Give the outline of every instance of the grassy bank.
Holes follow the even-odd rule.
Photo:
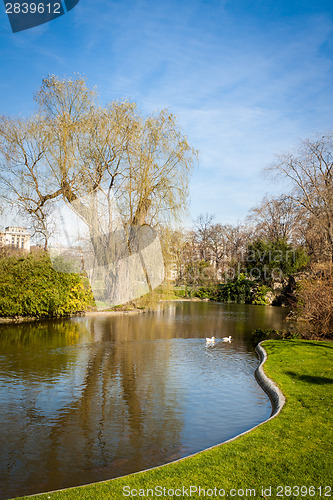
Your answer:
[[[244,498],[328,498],[333,496],[333,489],[325,488],[332,485],[332,455],[333,431],[332,426],[333,366],[333,344],[329,342],[294,340],[270,340],[263,343],[269,357],[265,365],[265,372],[278,383],[286,398],[286,404],[277,417],[234,441],[173,464],[146,472],[88,486],[40,495],[39,499],[69,500],[74,499],[112,499],[135,498],[122,493],[135,489],[138,498],[159,498],[155,492],[147,492],[148,488],[165,487],[167,492],[164,498],[189,498],[191,486],[202,487],[201,496],[192,492],[192,498],[208,498],[203,496],[203,489],[224,489],[225,497]],[[167,490],[184,488],[186,492],[178,491],[168,495]],[[295,487],[293,490],[283,489],[288,486]],[[220,498],[217,490],[215,498]],[[272,487],[271,493],[267,488]]]

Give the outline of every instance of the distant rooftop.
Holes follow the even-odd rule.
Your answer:
[[[26,234],[27,232],[27,228],[23,227],[15,226],[9,226],[5,227],[5,232],[8,233],[8,232],[13,233],[22,233]]]

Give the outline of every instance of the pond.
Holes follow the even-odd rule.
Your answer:
[[[103,315],[52,321],[0,326],[0,498],[4,499],[108,479],[175,460],[226,440],[269,418],[271,411],[270,400],[255,381],[254,372],[258,362],[250,336],[254,328],[283,328],[287,310],[283,308],[201,302],[170,302],[156,312],[133,315]],[[206,347],[205,337],[217,337],[215,345]],[[230,335],[234,338],[231,343],[222,342],[221,338]]]

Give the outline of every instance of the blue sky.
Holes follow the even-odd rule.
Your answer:
[[[245,218],[250,208],[258,203],[266,193],[279,193],[282,187],[267,181],[261,170],[273,161],[276,154],[295,148],[302,139],[332,130],[333,104],[333,2],[329,0],[113,0],[81,0],[77,6],[65,15],[39,27],[13,34],[2,4],[0,10],[0,115],[30,114],[34,109],[33,94],[40,87],[42,78],[48,75],[71,76],[76,73],[86,76],[89,85],[98,87],[102,103],[116,99],[127,98],[135,101],[145,114],[165,108],[174,113],[192,145],[199,150],[199,166],[193,174],[190,185],[191,205],[191,219],[207,212],[216,215],[216,222],[234,223]]]

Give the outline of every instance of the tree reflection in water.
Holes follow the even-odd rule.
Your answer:
[[[1,498],[33,493],[106,479],[164,463],[211,445],[227,438],[220,434],[219,423],[227,411],[234,416],[220,426],[232,434],[266,418],[269,411],[269,402],[256,385],[252,376],[257,361],[248,334],[252,327],[281,327],[286,311],[280,309],[200,303],[188,304],[172,304],[156,313],[136,315],[102,316],[1,326],[0,349],[0,450]],[[204,340],[206,336],[220,337],[231,334],[235,340],[230,346],[218,344],[213,350],[207,351]],[[207,437],[202,421],[206,413],[217,433]],[[238,406],[226,409],[226,393],[230,400],[238,399]],[[251,415],[250,404],[254,409],[252,421],[237,420],[238,416]]]

